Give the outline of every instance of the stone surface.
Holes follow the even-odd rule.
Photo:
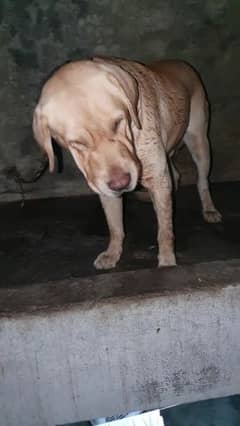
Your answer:
[[[240,342],[239,337],[240,315],[240,261],[236,260],[173,268],[166,271],[148,270],[131,273],[108,274],[90,279],[68,280],[54,284],[54,291],[51,283],[47,284],[40,295],[37,286],[20,287],[11,293],[10,289],[0,288],[1,311],[0,328],[0,341],[1,353],[0,362],[1,382],[0,407],[2,424],[10,426],[50,426],[121,413],[169,406],[239,393],[240,386],[239,365]],[[67,289],[62,293],[63,283]],[[81,297],[88,292],[87,298]]]
[[[74,59],[96,54],[118,55],[144,61],[150,61],[160,57],[177,57],[190,61],[200,72],[205,83],[212,105],[212,116],[211,135],[214,163],[212,178],[216,180],[228,180],[239,179],[240,134],[238,121],[240,101],[239,75],[240,69],[239,20],[240,8],[237,0],[223,0],[216,2],[190,0],[165,2],[164,0],[134,0],[130,2],[126,0],[94,0],[90,2],[83,0],[56,1],[36,0],[3,0],[0,6],[0,49],[1,53],[0,76],[1,80],[0,97],[0,193],[2,198],[8,199],[19,198],[20,187],[9,170],[14,167],[29,177],[38,165],[39,152],[33,142],[31,132],[31,121],[32,113],[42,82],[55,67],[69,59]],[[46,176],[37,184],[23,187],[29,196],[45,196],[80,194],[88,190],[68,155],[64,154],[65,169],[63,175]],[[191,182],[194,177],[193,168],[183,155],[178,162],[183,172],[185,182]]]

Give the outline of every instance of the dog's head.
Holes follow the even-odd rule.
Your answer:
[[[137,82],[133,76],[113,62],[102,59],[96,59],[92,61],[79,61],[68,64],[60,68],[47,82],[43,88],[39,102],[35,110],[33,120],[33,129],[36,140],[48,156],[50,171],[54,170],[54,155],[51,140],[51,136],[62,146],[68,149],[71,153],[75,162],[86,178],[89,185],[95,192],[110,196],[117,196],[123,192],[133,190],[137,183],[140,170],[139,162],[135,153],[134,140],[141,127],[138,111],[139,92]]]

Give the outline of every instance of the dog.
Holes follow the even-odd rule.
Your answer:
[[[33,132],[35,139],[48,158],[50,171],[54,171],[54,154],[52,144],[53,137],[60,146],[69,150],[77,166],[85,177],[91,189],[99,195],[105,214],[110,234],[110,240],[106,251],[99,254],[94,263],[96,269],[109,269],[115,267],[121,256],[124,237],[124,231],[122,213],[122,194],[134,190],[139,182],[148,191],[155,210],[158,224],[158,267],[176,265],[172,213],[172,175],[176,188],[179,176],[171,158],[181,141],[185,143],[196,165],[198,173],[198,190],[202,206],[203,217],[208,222],[221,222],[221,215],[215,207],[210,194],[208,179],[210,163],[208,132],[209,110],[206,93],[198,73],[187,63],[175,60],[162,60],[148,66],[138,62],[117,58],[96,57],[89,59],[69,62],[56,70],[43,86],[39,100],[33,114]]]

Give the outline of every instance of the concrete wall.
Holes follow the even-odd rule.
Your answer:
[[[15,166],[28,177],[38,164],[39,153],[32,142],[31,129],[32,110],[42,81],[52,69],[68,59],[79,58],[94,54],[112,54],[146,61],[161,57],[178,57],[190,61],[199,69],[206,84],[212,104],[212,128],[211,132],[214,157],[213,180],[239,179],[240,135],[239,118],[240,96],[239,76],[240,72],[240,50],[239,29],[240,7],[238,0],[199,1],[193,0],[173,1],[157,0],[57,0],[5,0],[0,2],[0,51],[1,55],[0,72],[1,85],[0,90],[0,138],[0,194],[6,197],[19,193],[19,187],[7,170]],[[25,190],[35,194],[50,195],[78,193],[86,189],[70,159],[65,155],[66,167],[63,175],[45,178],[33,187],[27,186]],[[186,182],[194,178],[189,163],[182,160],[180,162],[184,170]]]
[[[168,407],[174,405],[237,394],[240,390],[240,377],[239,373],[240,353],[239,329],[240,325],[240,260],[230,260],[161,270],[146,270],[107,274],[79,279],[73,279],[9,288],[0,287],[0,424],[4,426],[51,426],[134,411]]]

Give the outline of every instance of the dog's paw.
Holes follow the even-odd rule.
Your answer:
[[[174,253],[168,253],[170,254],[159,255],[158,262],[158,267],[165,267],[176,266],[176,258]]]
[[[218,223],[222,221],[222,215],[217,211],[219,210],[212,210],[208,211],[204,211],[203,214],[205,221],[209,223]]]
[[[94,262],[94,265],[96,269],[105,269],[105,270],[114,268],[116,265],[120,257],[121,256],[115,253],[111,253],[107,251],[103,251],[105,252],[100,253]]]

